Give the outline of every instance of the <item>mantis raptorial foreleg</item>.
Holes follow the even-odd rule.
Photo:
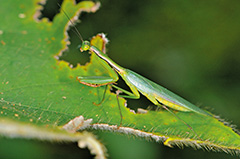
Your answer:
[[[102,100],[98,104],[94,102],[93,103],[93,104],[98,106],[101,105],[105,98],[106,91],[107,89],[107,85],[111,84],[114,88],[118,89],[118,91],[116,91],[117,99],[118,106],[121,119],[120,120],[120,125],[118,126],[119,128],[122,124],[122,112],[120,106],[119,99],[117,98],[121,95],[118,94],[121,92],[123,92],[129,95],[129,97],[132,96],[132,98],[139,98],[139,94],[138,92],[138,97],[136,96],[132,93],[124,90],[112,84],[116,81],[117,78],[118,81],[118,77],[116,78],[115,76],[115,79],[110,77],[102,76],[96,76],[86,77],[81,76],[77,77],[77,79],[80,83],[93,87],[97,87],[105,85],[105,89],[104,91]]]

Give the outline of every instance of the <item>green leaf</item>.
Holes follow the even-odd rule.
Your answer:
[[[123,122],[120,128],[120,115],[116,95],[110,91],[110,86],[108,88],[104,102],[99,106],[93,103],[99,103],[103,97],[104,87],[93,88],[79,83],[75,78],[79,75],[87,76],[94,75],[108,75],[107,70],[102,66],[97,57],[93,54],[91,57],[91,62],[83,66],[78,65],[76,68],[71,68],[69,63],[57,60],[63,51],[67,49],[68,39],[67,31],[71,24],[62,11],[50,23],[47,19],[39,20],[37,18],[40,7],[37,0],[24,3],[21,1],[16,1],[14,5],[15,9],[5,16],[0,16],[0,37],[1,41],[0,48],[0,110],[1,118],[17,122],[23,122],[38,128],[45,127],[50,127],[49,131],[58,129],[63,126],[71,120],[81,115],[86,119],[92,119],[92,123],[87,127],[90,129],[104,130],[132,135],[147,139],[151,139],[158,142],[162,141],[165,145],[170,146],[176,145],[181,147],[183,145],[217,151],[222,151],[239,154],[240,146],[240,137],[229,125],[215,118],[199,115],[195,113],[178,112],[174,112],[176,115],[192,127],[199,137],[180,120],[167,111],[163,110],[153,111],[149,110],[142,113],[135,113],[125,106],[126,102],[123,98],[119,99],[121,111],[123,115]],[[80,3],[76,5],[70,0],[65,0],[62,6],[65,11],[74,22],[82,11],[89,12],[93,12],[98,8],[97,4],[89,1]],[[99,48],[103,48],[105,44],[103,39],[98,35],[92,39],[91,43]],[[3,11],[13,6],[6,2],[0,6],[0,14],[4,15]]]

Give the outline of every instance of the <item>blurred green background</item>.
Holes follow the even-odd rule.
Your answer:
[[[83,37],[89,40],[92,36],[102,32],[106,33],[110,41],[107,52],[110,57],[120,65],[135,71],[180,95],[193,103],[218,115],[235,125],[239,128],[240,122],[239,100],[240,90],[240,0],[224,0],[220,1],[214,0],[193,1],[187,0],[183,1],[173,0],[169,1],[165,0],[132,1],[124,0],[119,1],[101,0],[101,9],[94,14],[88,14],[84,13],[80,18],[82,23],[77,26]],[[169,158],[179,159],[184,158],[217,158],[219,159],[236,158],[236,156],[227,155],[223,153],[205,152],[201,150],[196,151],[191,148],[184,148],[184,150],[177,148],[171,149],[160,144],[130,137],[102,132],[95,132],[106,146],[109,154],[109,158],[117,159],[126,158],[124,159],[137,158],[141,159],[148,158],[158,159]],[[59,144],[35,141],[15,140],[9,140],[1,138],[0,143],[0,150],[1,158],[93,158],[87,150],[81,150],[77,148],[76,143],[72,144]],[[70,50],[63,55],[62,59],[69,62],[75,66],[78,63],[85,64],[89,59],[88,55],[79,54],[77,48],[80,41],[72,31],[69,31],[71,38]],[[47,2],[43,11],[43,17],[47,17],[51,20],[58,11],[57,2],[53,0]],[[135,109],[140,107],[145,108],[152,104],[142,96],[140,100],[128,100],[128,107]]]

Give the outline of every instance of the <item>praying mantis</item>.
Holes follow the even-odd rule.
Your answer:
[[[97,87],[111,84],[115,88],[126,94],[127,95],[118,95],[124,98],[136,99],[140,99],[140,93],[148,98],[155,105],[159,106],[163,105],[179,111],[188,112],[194,112],[203,115],[208,116],[212,116],[212,115],[196,106],[179,96],[165,88],[140,75],[133,71],[122,67],[109,58],[109,57],[95,46],[91,45],[89,41],[82,41],[80,49],[81,52],[86,51],[90,51],[96,54],[99,58],[107,63],[111,67],[108,71],[111,73],[111,77],[101,76],[91,76],[93,77],[78,76],[77,79],[80,83],[93,87]],[[131,92],[123,89],[113,84],[119,79],[118,75],[122,76],[121,77],[130,88]],[[112,68],[115,72],[111,71]]]
[[[140,99],[140,93],[150,100],[154,104],[158,106],[163,107],[179,119],[185,124],[198,136],[196,132],[192,128],[191,126],[181,119],[166,107],[168,107],[178,111],[187,112],[192,112],[197,113],[204,116],[208,116],[212,117],[212,115],[179,96],[165,88],[150,80],[129,69],[127,69],[117,64],[104,53],[99,49],[95,46],[91,45],[90,41],[84,41],[80,33],[73,24],[71,20],[64,11],[63,11],[70,21],[74,27],[75,31],[82,42],[80,46],[80,50],[81,52],[85,51],[89,51],[97,55],[101,61],[104,65],[108,65],[110,67],[105,67],[109,73],[110,77],[104,76],[78,76],[77,79],[82,84],[92,87],[99,87],[105,85],[110,85],[126,95],[120,95],[117,92],[117,97],[119,96],[125,98],[136,99]],[[123,79],[128,86],[130,88],[131,92],[123,89],[115,85],[115,82],[119,80],[119,75]],[[120,111],[121,121],[120,126],[122,123],[122,116]],[[121,112],[120,105],[119,107]]]
[[[168,107],[179,111],[188,112],[194,112],[206,116],[212,116],[211,114],[203,110],[191,103],[179,96],[165,88],[159,85],[131,70],[124,68],[119,65],[112,60],[104,53],[95,46],[91,45],[89,41],[83,41],[82,39],[82,43],[80,49],[81,52],[85,51],[89,51],[96,54],[104,63],[111,67],[104,67],[109,69],[107,70],[111,76],[107,77],[108,76],[78,76],[77,79],[80,83],[93,87],[97,87],[105,85],[110,85],[115,88],[119,91],[127,95],[119,95],[117,92],[117,101],[119,96],[125,98],[136,99],[140,99],[140,93],[145,96],[154,104],[162,107],[168,111],[176,117],[192,130],[200,140],[202,140],[189,124],[188,124],[167,108]],[[114,84],[119,79],[118,74],[122,78],[129,87],[132,92],[130,92],[119,87]],[[122,125],[122,115],[121,110],[119,104],[119,100],[118,103],[119,108],[121,117],[120,126]],[[104,99],[100,102],[101,104]],[[105,90],[106,92],[106,87]],[[105,96],[105,91],[104,94]]]

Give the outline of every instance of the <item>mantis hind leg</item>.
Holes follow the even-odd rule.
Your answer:
[[[150,95],[146,94],[145,96],[156,105],[165,109],[166,110],[178,119],[183,123],[190,129],[191,129],[192,132],[196,135],[198,139],[202,140],[199,135],[195,132],[193,128],[182,119],[175,114],[169,109],[167,108],[168,104],[167,106],[163,103],[161,102],[164,101],[159,99],[161,98],[157,98],[153,95]]]
[[[199,139],[202,141],[202,140],[199,135],[195,132],[193,128],[182,119],[175,114],[164,105],[161,105],[162,107],[174,116],[187,126],[190,130],[191,128],[191,130],[197,137]],[[160,104],[159,103],[159,105],[160,105]]]

